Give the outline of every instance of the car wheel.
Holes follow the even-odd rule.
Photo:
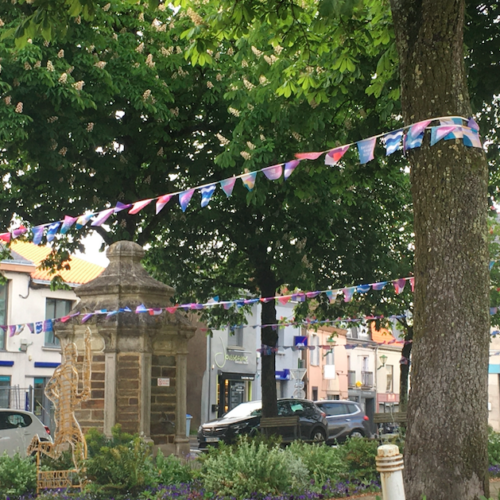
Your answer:
[[[326,433],[323,429],[318,427],[314,429],[311,435],[311,440],[316,443],[321,443],[325,442],[326,438]]]
[[[364,437],[364,433],[362,431],[358,430],[355,430],[351,432],[349,436],[352,438],[362,438]]]

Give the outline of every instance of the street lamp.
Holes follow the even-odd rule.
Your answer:
[[[386,362],[388,358],[385,354],[383,354],[379,357],[381,364],[382,362],[381,366],[378,367],[378,369],[385,367],[386,363]]]

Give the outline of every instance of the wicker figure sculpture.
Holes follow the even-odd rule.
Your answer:
[[[34,437],[28,448],[28,455],[37,454],[38,476],[38,482],[37,489],[67,487],[71,486],[70,473],[82,473],[83,462],[87,457],[87,447],[84,435],[74,413],[80,402],[87,400],[90,395],[91,363],[91,329],[87,328],[84,338],[84,349],[81,391],[79,391],[79,375],[75,365],[77,360],[77,347],[73,342],[64,346],[62,363],[54,372],[45,389],[45,395],[54,404],[56,429],[53,443],[39,441],[38,436]],[[74,471],[40,471],[40,452],[54,459],[59,457],[66,448],[71,447],[73,462],[75,467]]]

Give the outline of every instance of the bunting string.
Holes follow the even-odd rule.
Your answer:
[[[62,220],[38,225],[28,229],[23,224],[9,232],[0,233],[0,241],[8,242],[28,232],[34,244],[40,245],[45,234],[47,242],[52,242],[57,234],[66,234],[73,225],[80,230],[91,221],[91,227],[102,226],[112,215],[127,209],[129,214],[136,214],[155,201],[157,215],[172,198],[177,197],[181,210],[185,212],[195,192],[201,192],[201,207],[207,207],[219,184],[228,199],[232,194],[236,180],[240,179],[244,186],[251,192],[254,188],[258,173],[263,173],[268,180],[274,181],[283,177],[285,182],[303,160],[315,160],[324,155],[325,165],[335,166],[353,144],[357,146],[360,164],[365,164],[373,159],[377,139],[382,139],[387,156],[401,150],[405,153],[411,149],[421,147],[426,129],[430,131],[430,143],[431,147],[441,140],[461,139],[466,147],[482,147],[478,126],[473,118],[453,117],[433,118],[418,122],[387,133],[380,134],[357,142],[343,145],[332,149],[316,152],[301,152],[295,154],[295,159],[282,163],[217,181],[147,199],[125,204],[118,201],[114,207],[73,217],[66,214]],[[439,122],[439,125],[430,126],[432,122]]]

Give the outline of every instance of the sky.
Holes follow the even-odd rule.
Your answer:
[[[75,256],[92,263],[105,267],[107,267],[109,261],[105,255],[105,252],[100,252],[99,250],[104,240],[102,238],[96,231],[94,231],[82,240],[82,243],[85,247],[85,253],[75,252]]]

